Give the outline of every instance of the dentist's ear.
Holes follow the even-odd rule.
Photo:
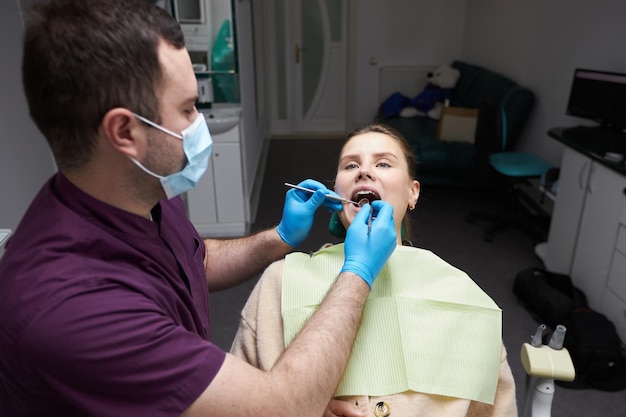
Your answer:
[[[103,118],[100,126],[102,135],[111,147],[128,156],[136,159],[139,158],[146,148],[145,131],[142,122],[135,117],[132,112],[124,108],[113,108],[106,113]]]

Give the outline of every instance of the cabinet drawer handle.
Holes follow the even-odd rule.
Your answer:
[[[584,177],[588,176],[587,175],[587,169],[588,163],[589,162],[585,161],[579,172],[578,180],[579,182],[579,189],[583,190],[585,187],[586,182]]]
[[[626,195],[626,186],[623,190],[623,194]]]

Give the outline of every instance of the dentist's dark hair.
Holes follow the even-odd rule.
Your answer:
[[[23,44],[22,79],[31,117],[48,141],[60,170],[78,168],[90,160],[102,118],[110,110],[117,107],[127,108],[160,123],[157,93],[162,80],[162,70],[159,62],[158,47],[160,39],[179,49],[184,47],[184,38],[179,24],[165,11],[147,0],[52,0],[34,6],[25,12],[27,23]]]

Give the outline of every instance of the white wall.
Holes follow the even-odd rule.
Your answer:
[[[54,171],[53,159],[46,142],[29,117],[25,98],[22,90],[20,69],[21,65],[23,27],[18,0],[5,0],[0,2],[0,49],[2,56],[0,75],[0,143],[0,228],[8,228],[14,230],[33,197],[45,181]]]
[[[461,57],[464,43],[466,0],[440,0],[436,1],[418,0],[352,0],[351,5],[352,9],[351,21],[357,25],[350,32],[357,38],[350,44],[356,47],[354,62],[355,91],[354,96],[354,121],[356,127],[372,121],[380,102],[378,95],[378,74],[380,66],[391,65],[437,65],[450,62]],[[369,64],[372,59],[376,61],[376,65]]]
[[[354,124],[358,126],[371,121],[380,102],[378,95],[378,69],[384,65],[423,65],[447,63],[459,59],[496,71],[533,90],[537,98],[535,107],[518,145],[518,149],[535,152],[547,158],[555,165],[559,165],[563,146],[545,134],[551,127],[570,126],[589,122],[564,115],[574,68],[579,67],[626,73],[626,55],[622,43],[626,36],[626,3],[622,0],[600,0],[596,2],[581,0],[444,0],[433,2],[418,0],[353,0],[352,20],[356,25],[351,32],[355,38],[354,67]],[[377,61],[377,65],[369,65],[372,57]]]
[[[621,41],[626,38],[626,26],[622,23],[626,12],[626,3],[621,0],[601,0],[594,2],[579,0],[526,0],[442,0],[435,2],[420,0],[352,0],[350,34],[356,38],[356,49],[353,53],[354,105],[353,113],[355,127],[371,121],[379,104],[378,89],[378,72],[381,65],[415,65],[448,63],[457,58],[497,71],[532,89],[537,96],[537,103],[520,143],[520,148],[539,153],[556,165],[560,163],[562,146],[545,134],[550,127],[577,124],[581,121],[565,115],[565,107],[574,68],[578,66],[626,73],[626,54]],[[0,49],[3,55],[0,75],[0,129],[0,228],[14,229],[33,196],[54,168],[46,143],[29,118],[21,87],[20,72],[22,27],[17,0],[0,1]],[[247,166],[246,178],[249,184],[257,172],[265,125],[255,120],[247,120],[245,130],[244,158]],[[370,65],[370,58],[375,58],[377,65]],[[22,0],[22,4],[31,3],[35,0]]]
[[[240,140],[241,144],[245,195],[251,218],[250,220],[254,220],[261,186],[262,172],[258,172],[263,169],[262,159],[267,131],[268,122],[264,104],[264,97],[257,101],[257,92],[262,96],[263,88],[255,88],[255,71],[260,71],[256,66],[253,39],[255,35],[252,30],[259,29],[261,25],[253,26],[253,19],[260,19],[261,6],[253,10],[252,2],[248,1],[244,2],[238,1],[236,4],[238,53],[242,111],[242,132]],[[263,55],[261,51],[256,51],[257,61]],[[259,74],[256,78],[261,81],[263,74]],[[255,46],[259,47],[260,42]],[[259,102],[263,106],[258,106]]]
[[[626,53],[624,49],[626,4],[623,0],[600,0],[591,2],[587,0],[470,0],[468,4],[462,59],[502,73],[534,91],[537,97],[537,102],[530,120],[519,143],[521,149],[536,152],[547,158],[555,165],[559,165],[563,147],[556,141],[545,134],[551,127],[583,124],[583,120],[564,115],[574,69],[578,67],[626,73]]]

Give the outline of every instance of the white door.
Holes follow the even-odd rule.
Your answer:
[[[268,47],[270,54],[270,90],[272,117],[271,129],[273,134],[303,134],[317,132],[344,132],[346,125],[346,85],[348,0],[275,0],[270,2],[269,19],[267,19]]]

